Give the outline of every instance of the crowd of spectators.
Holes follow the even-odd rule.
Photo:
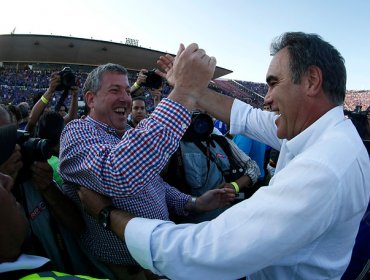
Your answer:
[[[0,102],[3,104],[18,104],[22,102],[27,102],[31,107],[35,97],[40,93],[44,93],[48,86],[50,74],[59,70],[52,68],[49,70],[37,70],[8,68],[0,70]],[[267,84],[263,83],[257,83],[248,81],[236,80],[217,79],[210,83],[209,87],[223,94],[237,98],[259,108],[263,108],[263,99],[266,94],[268,89]],[[365,90],[357,91],[348,89],[345,101],[344,108],[348,111],[354,111],[359,104],[364,112],[370,105],[370,90]],[[86,72],[75,69],[77,79],[81,86],[86,79],[88,71]],[[150,94],[145,94],[149,113],[154,109],[153,99],[149,98]],[[162,97],[167,97],[171,90],[171,88],[166,82],[162,89]],[[132,85],[136,78],[137,72],[131,70],[128,77]],[[51,106],[55,106],[58,100],[59,94],[56,94],[51,102]],[[65,102],[68,108],[70,102],[70,97]],[[79,92],[79,100],[83,100],[83,96]]]
[[[357,106],[361,106],[361,110],[364,111],[370,106],[370,90],[362,90],[360,91],[348,90],[346,96],[345,102],[344,105],[344,109],[349,111],[353,111],[355,110]]]

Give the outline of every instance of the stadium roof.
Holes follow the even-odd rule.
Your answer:
[[[139,70],[143,68],[150,69],[157,67],[156,62],[159,56],[167,53],[136,46],[118,43],[89,39],[62,36],[21,34],[9,34],[5,35],[0,35],[0,62],[7,62],[47,63],[67,64],[88,65],[93,66],[110,62],[122,65],[128,69],[135,70]],[[216,67],[215,73],[213,79],[218,78],[233,72],[233,71],[220,67]]]

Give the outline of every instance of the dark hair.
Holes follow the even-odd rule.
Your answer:
[[[64,119],[63,118],[58,112],[52,111],[48,111],[43,114],[40,118],[38,124],[38,131],[37,136],[44,139],[48,139],[50,142],[51,146],[58,144],[60,140],[60,136],[65,125]]]
[[[132,98],[132,102],[133,102],[137,100],[141,100],[142,101],[146,104],[146,100],[144,96],[139,96]]]
[[[21,115],[21,119],[27,118],[29,115],[29,108],[25,106],[27,105],[23,103],[21,103],[16,106],[18,108]]]
[[[330,101],[337,105],[343,104],[345,98],[346,88],[346,70],[343,58],[337,49],[335,49],[332,45],[325,41],[318,34],[309,34],[301,32],[287,32],[276,38],[275,38],[270,47],[271,55],[274,55],[282,49],[287,47],[289,53],[290,63],[290,70],[293,83],[298,84],[300,81],[303,74],[305,74],[309,67],[314,65],[321,69],[323,78],[323,89]]]
[[[8,110],[11,120],[12,123],[20,122],[22,119],[21,111],[20,111],[19,107],[15,106],[11,104],[8,104],[6,107],[7,111]]]
[[[63,103],[59,104],[59,102],[58,102],[55,107],[54,110],[54,111],[59,112],[60,108],[63,107],[65,108],[65,112],[68,113],[68,109],[66,105]]]

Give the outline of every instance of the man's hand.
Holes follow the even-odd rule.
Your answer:
[[[164,71],[160,71],[159,69],[156,69],[155,73],[162,77],[162,78],[166,79],[168,83],[172,86],[174,86],[174,81],[172,80],[173,72],[173,65],[175,58],[172,56],[168,54],[164,55],[166,56],[160,56],[158,61],[157,62],[158,66]],[[181,44],[180,47],[181,49],[183,46],[183,44]]]
[[[137,78],[136,83],[140,86],[144,83],[146,82],[146,77],[147,79],[146,73],[149,71],[146,69],[141,69],[137,76]]]
[[[233,190],[236,195],[236,191],[234,186],[230,183],[225,182],[223,183],[222,183],[216,187],[220,189],[225,188]]]
[[[49,83],[49,88],[47,89],[47,93],[52,94],[54,93],[58,85],[60,84],[61,80],[60,76],[58,72],[55,72],[51,74],[51,77]]]
[[[178,89],[181,89],[189,93],[194,93],[203,91],[207,86],[213,76],[216,65],[216,59],[213,57],[209,57],[203,49],[199,49],[197,44],[193,43],[186,48],[181,43],[178,52],[175,58],[169,55],[161,56],[157,62],[158,64],[164,72],[157,71],[156,73],[167,79],[170,84]]]
[[[210,81],[213,76],[216,65],[216,59],[213,57],[209,57],[203,49],[199,49],[197,44],[193,43],[186,48],[181,44],[175,59],[168,55],[159,57],[161,58],[157,61],[158,65],[165,71],[160,74],[160,70],[156,72],[167,79],[170,84],[174,86],[174,90],[170,94],[168,98],[183,105],[191,112],[197,105],[197,101],[206,90]]]
[[[79,191],[78,189],[78,194],[80,198],[81,202],[88,214],[89,214],[96,219],[98,219],[98,216],[101,210],[105,207],[112,204],[112,202],[110,198],[93,191],[88,189],[84,187],[80,187]]]
[[[1,165],[0,166],[0,172],[10,176],[14,180],[15,180],[17,176],[19,171],[22,167],[23,165],[21,153],[21,147],[17,144],[15,147],[13,152],[9,158]]]
[[[198,212],[203,212],[210,211],[215,209],[224,207],[230,204],[235,198],[235,191],[232,189],[227,188],[223,188],[221,189],[216,189],[210,190],[205,193],[201,196],[197,198],[196,203],[196,207],[195,211]]]
[[[48,189],[53,182],[53,170],[51,166],[45,161],[34,161],[30,167],[31,173],[31,179],[33,182],[37,190],[38,190],[42,193],[48,191]]]

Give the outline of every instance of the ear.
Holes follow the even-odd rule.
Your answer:
[[[322,72],[320,68],[316,66],[312,65],[311,67],[310,65],[306,73],[307,85],[306,83],[307,89],[307,95],[312,97],[317,95],[318,93],[322,92],[322,80],[323,82]]]
[[[93,92],[89,91],[85,93],[85,100],[86,104],[90,110],[91,111],[94,107],[94,100],[95,94]]]

